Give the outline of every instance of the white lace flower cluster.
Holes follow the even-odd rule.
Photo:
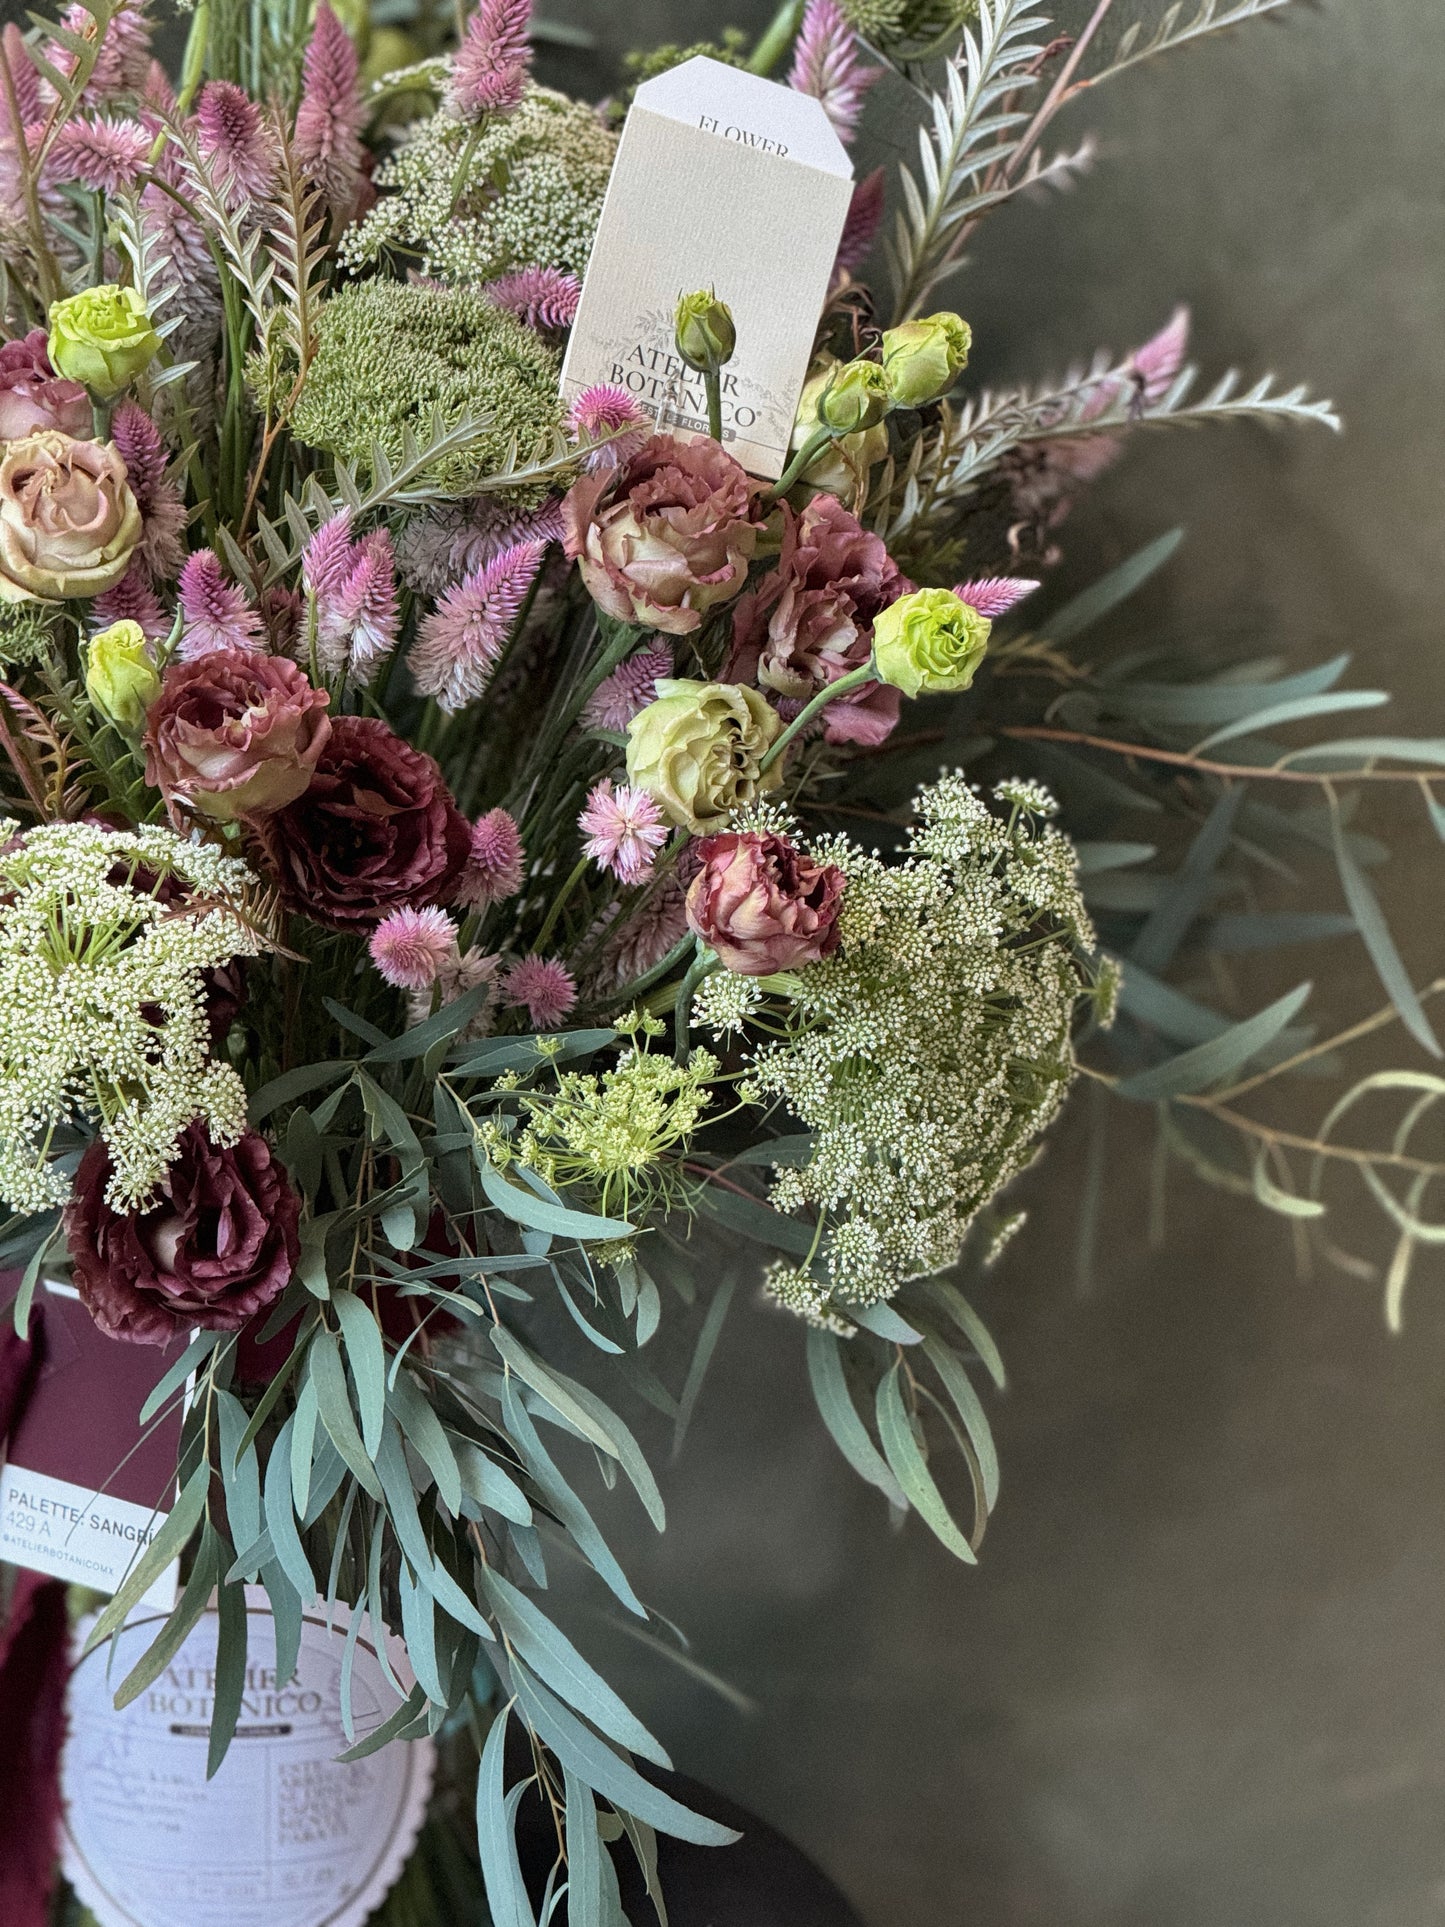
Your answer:
[[[823,839],[812,852],[847,873],[838,954],[799,973],[789,1000],[786,1041],[758,1045],[745,1092],[761,1103],[780,1099],[815,1138],[806,1164],[776,1172],[771,1195],[776,1208],[822,1215],[816,1256],[812,1264],[774,1266],[768,1282],[775,1296],[802,1314],[831,1323],[849,1306],[887,1299],[909,1278],[932,1274],[955,1261],[973,1217],[1025,1163],[1035,1140],[1057,1111],[1074,1073],[1070,1038],[1074,1007],[1092,985],[1093,932],[1077,886],[1073,848],[1066,836],[1040,822],[1055,806],[1036,785],[1009,785],[997,793],[1009,814],[996,817],[958,772],[921,791],[905,859],[888,864],[841,838]],[[732,1011],[700,998],[698,1015],[728,1029]]]
[[[253,878],[244,863],[157,825],[119,832],[89,823],[49,823],[17,838],[14,822],[0,824],[0,1196],[19,1213],[65,1203],[71,1181],[52,1161],[57,1131],[66,1124],[94,1123],[109,1148],[113,1169],[106,1196],[122,1212],[143,1206],[157,1187],[189,1122],[201,1117],[218,1145],[235,1142],[245,1129],[246,1093],[236,1072],[210,1057],[203,972],[239,954],[256,954],[261,942],[236,908]]]

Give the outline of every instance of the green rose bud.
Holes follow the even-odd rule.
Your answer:
[[[920,407],[945,395],[966,363],[971,345],[971,329],[958,315],[946,312],[905,323],[884,333],[882,340],[883,366],[895,406]]]
[[[124,618],[93,636],[87,653],[86,688],[92,702],[127,734],[136,735],[142,730],[147,710],[161,689],[160,679],[151,658],[147,638],[137,622]]]
[[[627,770],[630,783],[647,791],[673,823],[700,835],[725,828],[731,813],[777,785],[783,776],[779,765],[760,775],[759,762],[783,728],[781,718],[758,691],[741,685],[662,679],[657,682],[658,698],[632,719],[628,729]]]
[[[710,289],[685,295],[679,299],[675,319],[675,344],[679,355],[688,366],[702,373],[714,372],[732,358],[736,343],[736,334],[731,311]]]
[[[873,465],[888,453],[888,434],[882,422],[856,433],[851,433],[825,447],[800,478],[809,485],[841,496],[854,491]],[[839,370],[839,364],[829,356],[808,378],[801,393],[789,453],[795,453],[806,445],[821,424],[819,412],[822,395]]]
[[[953,693],[968,688],[986,652],[992,622],[950,590],[927,587],[900,598],[875,618],[873,634],[873,669],[878,678],[913,699],[922,694]]]
[[[104,402],[112,399],[146,368],[161,345],[142,300],[134,289],[107,283],[51,305],[48,354],[57,374],[84,384]]]
[[[875,362],[855,360],[840,366],[823,385],[817,397],[816,412],[818,423],[846,435],[868,430],[881,423],[891,404],[892,396],[885,369]]]

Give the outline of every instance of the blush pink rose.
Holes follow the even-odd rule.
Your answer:
[[[315,688],[295,663],[232,644],[167,669],[158,695],[147,713],[145,740],[146,780],[161,791],[168,801],[220,822],[278,810],[304,793],[331,734],[327,692]]]
[[[718,954],[727,969],[741,975],[764,976],[817,962],[832,955],[839,943],[838,917],[846,881],[835,865],[817,863],[785,838],[774,834],[724,832],[702,839],[695,847],[702,864],[687,891],[686,906],[688,926]]]
[[[657,435],[620,467],[583,476],[574,484],[563,503],[564,543],[596,604],[611,617],[670,634],[685,634],[697,629],[706,611],[741,593],[766,519],[760,504],[762,487],[715,442]]]

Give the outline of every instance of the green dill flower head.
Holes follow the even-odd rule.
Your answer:
[[[395,153],[377,169],[378,203],[344,238],[340,253],[345,264],[355,269],[387,259],[407,262],[454,285],[478,285],[529,265],[561,268],[580,275],[585,268],[616,149],[616,139],[591,107],[529,82],[518,108],[471,129],[444,109],[408,127]]]
[[[880,50],[896,53],[905,49],[913,51],[951,37],[976,17],[979,9],[978,0],[839,0],[845,16],[856,31]]]
[[[505,466],[513,437],[524,453],[544,440],[560,423],[557,356],[533,332],[479,294],[463,289],[442,290],[377,279],[347,286],[321,306],[316,353],[290,425],[299,440],[366,467],[374,444],[400,462],[406,430],[423,437],[436,413],[449,427],[474,414],[488,423],[480,438],[441,459],[432,478],[439,491],[457,495],[471,494],[482,477]]]
[[[953,1264],[973,1218],[1027,1162],[1037,1137],[1056,1113],[1074,1075],[1070,1033],[1077,1004],[1091,991],[1093,934],[1077,885],[1072,844],[1043,820],[1049,800],[1034,786],[1010,786],[1012,807],[1002,820],[954,773],[923,790],[904,860],[888,864],[839,837],[821,839],[812,852],[847,874],[837,954],[799,974],[786,995],[783,1040],[757,1046],[748,1083],[754,1102],[782,1102],[814,1138],[808,1163],[776,1173],[771,1198],[781,1211],[806,1210],[821,1226],[816,1263],[780,1268],[771,1286],[777,1299],[808,1316],[847,1318],[849,1307],[888,1298],[905,1282]],[[731,1029],[734,1015],[713,996],[696,1004],[698,1019]]]
[[[211,1059],[204,971],[261,948],[242,906],[255,881],[243,863],[156,825],[121,832],[86,823],[55,823],[8,842],[15,825],[0,825],[0,1031],[0,1197],[22,1213],[65,1202],[70,1178],[50,1163],[52,1139],[60,1126],[95,1124],[108,1145],[113,1167],[106,1198],[120,1212],[142,1207],[161,1180],[186,1126],[199,1117],[217,1144],[235,1143],[245,1129],[246,1093],[234,1070]]]
[[[629,84],[617,104],[617,119],[621,118],[639,86],[700,55],[739,69],[745,68],[748,62],[749,38],[744,31],[735,27],[723,28],[721,42],[702,41],[686,46],[668,43],[649,49],[634,49],[623,57],[623,69]]]

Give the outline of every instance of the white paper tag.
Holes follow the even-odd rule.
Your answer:
[[[398,1878],[422,1824],[434,1772],[434,1748],[427,1740],[389,1744],[361,1761],[342,1766],[336,1756],[347,1747],[339,1712],[345,1609],[335,1631],[310,1614],[303,1625],[298,1674],[287,1688],[275,1687],[273,1626],[263,1591],[248,1588],[249,1652],[246,1692],[235,1738],[215,1780],[204,1778],[217,1639],[215,1614],[204,1615],[158,1681],[121,1712],[112,1705],[114,1687],[160,1629],[156,1617],[135,1615],[119,1635],[119,1652],[107,1681],[108,1646],[101,1647],[76,1667],[68,1693],[69,1732],[62,1764],[65,1823],[63,1862],[66,1877],[102,1927],[360,1927]],[[397,1703],[365,1634],[356,1646],[352,1684],[357,1739],[376,1729]],[[409,1683],[399,1644],[389,1643],[394,1671]]]
[[[660,425],[695,434],[708,430],[702,379],[680,363],[673,344],[675,308],[681,294],[710,287],[733,311],[737,350],[722,372],[723,444],[754,474],[776,479],[785,464],[796,409],[852,192],[851,165],[818,100],[700,55],[638,88],[619,145],[561,375],[565,401],[600,382],[626,389]]]
[[[106,1593],[116,1592],[131,1564],[164,1524],[168,1514],[33,1470],[7,1463],[0,1471],[0,1560]],[[177,1571],[174,1562],[154,1581],[142,1603],[167,1614],[176,1601]]]

